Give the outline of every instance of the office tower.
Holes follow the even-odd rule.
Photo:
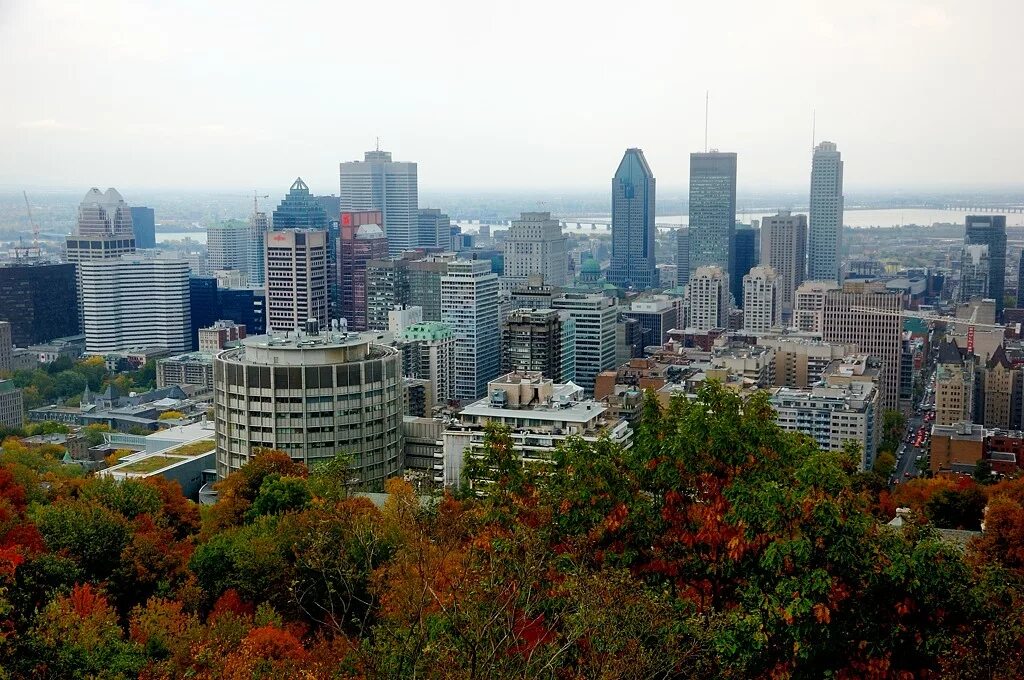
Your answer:
[[[739,308],[743,309],[743,278],[754,267],[758,264],[758,245],[760,234],[759,228],[737,227],[734,233],[732,250],[734,265],[729,271],[730,281],[730,289],[733,293],[735,302]]]
[[[996,319],[1001,321],[1004,307],[1006,254],[1006,217],[1001,215],[987,215],[985,216],[970,216],[966,217],[965,239],[965,245],[987,245],[990,268],[988,293],[986,297],[994,299],[996,304]]]
[[[287,193],[273,213],[272,226],[273,231],[294,230],[327,230],[329,219],[327,214],[316,197],[311,195],[308,187],[300,177],[294,181]]]
[[[11,323],[11,340],[15,346],[24,347],[80,333],[80,311],[77,291],[76,268],[75,264],[53,264],[31,263],[21,264],[0,265],[0,320]]]
[[[451,238],[452,224],[449,216],[438,209],[419,208],[417,212],[418,237],[419,247],[436,247],[446,251],[451,249]]]
[[[125,257],[84,261],[80,263],[86,352],[105,353],[137,348],[162,347],[175,351],[184,351],[193,347],[190,339],[191,325],[189,275],[188,265],[183,259]]]
[[[321,207],[327,217],[328,222],[335,221],[339,221],[339,216],[341,211],[340,202],[340,197],[331,195],[325,196],[312,196],[313,200]]]
[[[340,202],[342,211],[360,211],[377,210],[383,213],[384,229],[392,256],[420,246],[436,246],[436,237],[429,234],[421,235],[418,208],[417,163],[393,162],[391,153],[378,150],[364,153],[364,161],[340,162]]]
[[[562,294],[562,289],[547,284],[538,274],[527,278],[525,282],[512,288],[509,295],[509,300],[513,309],[525,308],[534,309],[542,309],[551,308],[551,301]]]
[[[690,274],[690,258],[689,229],[686,227],[681,227],[676,230],[677,243],[676,260],[677,273],[676,286],[683,287],[688,283]]]
[[[935,379],[935,426],[951,426],[960,423],[972,423],[974,418],[974,391],[975,373],[972,366],[961,362],[951,363],[944,363],[940,361],[934,373]]]
[[[652,331],[644,328],[640,321],[635,318],[628,317],[620,313],[617,317],[615,328],[616,338],[616,356],[614,366],[620,366],[635,358],[642,358],[644,354],[644,348],[651,343]]]
[[[807,219],[805,215],[793,215],[788,211],[779,211],[776,215],[763,218],[761,222],[760,235],[760,265],[773,267],[778,275],[780,301],[783,314],[789,317],[793,311],[796,289],[803,283],[806,265]]]
[[[461,400],[474,400],[484,395],[488,382],[498,375],[500,368],[500,323],[498,299],[498,276],[491,272],[490,262],[485,260],[455,260],[447,264],[447,273],[441,277],[441,321],[452,328],[456,341],[456,375],[455,398]]]
[[[566,239],[559,221],[551,218],[550,212],[523,212],[519,219],[512,221],[504,250],[503,283],[510,287],[525,283],[531,275],[542,275],[544,283],[554,286],[568,286]]]
[[[265,282],[265,263],[264,259],[265,253],[266,236],[270,229],[270,223],[266,213],[258,210],[254,201],[254,210],[249,219],[248,234],[248,264],[247,268],[250,284],[254,286],[263,286]]]
[[[699,267],[691,276],[688,286],[688,328],[698,331],[727,328],[728,318],[732,300],[729,289],[728,275],[720,266]]]
[[[575,322],[568,311],[549,309],[524,309],[512,311],[502,325],[501,352],[501,373],[534,371],[560,384],[575,380]]]
[[[303,333],[292,333],[289,338],[267,335],[244,338],[240,347],[224,350],[214,358],[214,408],[217,472],[220,479],[241,468],[260,449],[282,450],[294,460],[310,465],[334,459],[340,451],[350,456],[351,482],[355,488],[382,492],[384,481],[400,472],[402,459],[402,415],[404,395],[400,353],[395,348],[372,344],[371,336],[321,332],[315,322],[308,323]]]
[[[781,317],[781,298],[777,273],[772,267],[761,266],[752,268],[743,278],[742,286],[744,302],[744,330],[756,333],[764,333],[780,325]]]
[[[381,227],[382,217],[381,211],[347,212],[340,213],[340,236],[337,243],[337,265],[336,276],[338,287],[338,316],[347,319],[349,328],[358,331],[367,330],[367,309],[366,266],[368,261],[388,257],[387,240]]]
[[[221,314],[219,302],[219,286],[216,277],[204,277],[190,276],[189,281],[190,321],[190,349],[195,350],[199,348],[199,329],[208,327],[218,320],[224,318],[236,320],[231,317],[226,317]]]
[[[418,306],[423,308],[423,321],[441,321],[441,278],[447,271],[448,263],[454,260],[454,254],[421,256],[415,253],[406,253],[406,257],[372,260],[367,263],[366,270],[367,292],[367,323],[371,330],[388,330],[388,311],[401,306]]]
[[[636,319],[640,322],[642,328],[650,332],[647,338],[648,344],[657,345],[666,343],[669,338],[669,330],[681,328],[681,319],[683,302],[682,298],[665,295],[652,295],[639,298],[630,303],[628,311],[623,312],[624,317]]]
[[[823,141],[814,148],[811,175],[807,265],[807,280],[840,281],[840,260],[842,253],[842,236],[844,207],[843,184],[843,161],[835,143]]]
[[[398,334],[397,338],[402,351],[404,372],[406,376],[427,381],[425,400],[429,410],[438,405],[444,405],[455,398],[456,362],[456,341],[452,328],[439,322],[423,322],[411,325]]]
[[[734,268],[733,250],[736,215],[737,154],[712,151],[704,153],[690,153],[689,209],[689,264],[691,275],[699,268],[710,266],[720,267],[723,272],[731,272]]]
[[[136,248],[156,248],[155,223],[155,216],[153,208],[131,206],[130,212]]]
[[[260,335],[266,333],[266,312],[265,308],[266,294],[265,289],[258,288],[222,289],[218,287],[217,292],[217,305],[218,317],[222,319],[228,319],[245,326],[248,335]]]
[[[211,271],[222,270],[236,270],[247,272],[249,265],[249,244],[250,232],[249,225],[239,222],[232,221],[209,225],[207,229],[207,241],[208,265]]]
[[[824,341],[856,344],[860,352],[877,357],[881,360],[879,381],[882,409],[897,409],[899,388],[902,346],[902,297],[899,293],[887,291],[883,283],[854,282],[846,282],[842,288],[826,291],[822,313],[822,337]]]
[[[983,299],[988,297],[990,285],[990,276],[991,272],[990,259],[987,245],[966,245],[961,249],[959,285],[956,302],[965,303],[973,299]]]
[[[612,257],[607,279],[610,283],[623,288],[650,289],[658,287],[658,276],[655,257],[655,179],[641,149],[629,148],[625,152],[612,180]]]
[[[105,192],[101,192],[96,188],[91,188],[79,205],[76,230],[66,239],[66,258],[68,262],[77,263],[85,260],[111,258],[134,252],[136,246],[130,207],[115,189],[110,188]]]
[[[806,281],[797,288],[794,294],[794,306],[792,326],[801,331],[821,335],[823,328],[823,316],[826,296],[829,291],[840,289],[839,283],[831,281]]]
[[[12,359],[13,345],[11,329],[11,324],[6,321],[0,321],[0,373],[12,371]]]
[[[1022,250],[1018,265],[1018,272],[1017,295],[1016,308],[1024,308],[1024,250]]]
[[[266,324],[268,331],[288,331],[303,327],[308,319],[317,319],[323,328],[328,324],[326,231],[275,231],[268,234],[265,252],[266,290]]]
[[[600,294],[589,294],[567,293],[552,300],[552,308],[568,311],[576,326],[576,384],[580,385],[588,394],[593,394],[594,384],[598,373],[616,367],[616,324],[618,312],[613,300]]]

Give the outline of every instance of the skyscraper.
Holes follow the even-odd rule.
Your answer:
[[[812,162],[810,196],[807,280],[840,281],[840,259],[842,252],[842,235],[844,208],[843,185],[843,161],[835,143],[823,140],[814,150]]]
[[[781,308],[787,318],[793,310],[795,290],[803,283],[805,270],[807,229],[807,220],[805,215],[793,215],[788,211],[780,211],[777,215],[763,218],[761,222],[760,241],[760,265],[772,267],[778,273]]]
[[[676,265],[677,267],[677,287],[685,286],[689,282],[690,270],[689,230],[686,226],[676,229],[677,245]]]
[[[451,249],[451,231],[452,227],[450,217],[438,209],[419,208],[417,214],[420,247],[435,246],[446,251]]]
[[[249,245],[250,231],[249,226],[241,222],[232,221],[208,225],[207,230],[207,243],[208,263],[211,271],[220,270],[234,270],[247,271],[249,264]]]
[[[276,231],[268,234],[265,252],[266,274],[266,326],[269,331],[291,331],[305,326],[307,319],[318,319],[321,328],[328,328],[326,231],[307,230]]]
[[[756,333],[765,333],[779,325],[781,314],[781,304],[777,272],[771,267],[760,266],[752,268],[743,278],[742,291],[744,302],[743,314],[744,318],[744,329]]]
[[[518,220],[513,220],[505,243],[504,256],[503,283],[510,288],[525,283],[530,275],[540,274],[545,284],[556,286],[568,285],[566,239],[559,221],[551,218],[550,212],[523,212]]]
[[[155,227],[155,217],[153,208],[143,207],[138,207],[132,206],[130,211],[136,245],[137,248],[156,248]]]
[[[996,319],[1001,320],[1004,307],[1006,254],[1006,217],[1001,215],[987,215],[983,216],[970,216],[966,217],[965,240],[965,245],[987,245],[990,269],[987,297],[994,299],[996,304]]]
[[[498,297],[498,276],[491,272],[490,262],[485,260],[456,260],[448,263],[446,274],[441,277],[441,321],[453,329],[456,342],[456,367],[455,398],[461,400],[476,400],[486,393],[487,383],[500,373],[500,319]]]
[[[618,312],[613,300],[601,294],[589,294],[567,293],[552,300],[553,309],[568,311],[576,326],[576,383],[592,395],[597,374],[602,371],[614,368],[616,363],[616,326]]]
[[[502,325],[501,350],[502,360],[501,373],[536,371],[558,383],[564,383],[575,380],[575,322],[568,311],[549,309],[523,309],[512,311]]]
[[[658,287],[658,275],[655,258],[655,179],[641,149],[629,148],[625,152],[612,180],[612,252],[611,263],[607,277],[609,282],[624,288],[648,289]]]
[[[376,150],[365,152],[363,161],[340,162],[340,202],[342,211],[361,211],[378,210],[383,213],[385,234],[388,241],[390,253],[395,254],[420,246],[437,246],[436,236],[421,235],[418,208],[417,164],[408,162],[393,162],[391,152]]]
[[[80,313],[77,289],[76,268],[74,264],[33,264],[0,265],[0,320],[11,323],[11,338],[15,346],[22,347],[80,333]]]
[[[259,210],[254,200],[254,210],[249,219],[248,238],[248,269],[250,285],[263,286],[265,282],[265,252],[266,236],[270,229],[269,219],[266,213]]]
[[[289,191],[274,212],[272,226],[274,231],[279,231],[291,229],[305,229],[326,230],[328,226],[328,218],[327,214],[316,197],[311,195],[308,187],[299,176],[291,186]]]
[[[219,302],[219,288],[217,279],[213,277],[206,277],[190,276],[189,281],[190,319],[190,341],[192,350],[197,350],[199,346],[199,329],[208,327],[218,320],[227,318],[234,320],[233,317],[222,315]]]
[[[340,237],[337,243],[337,268],[336,277],[338,284],[338,316],[347,319],[350,329],[361,331],[367,329],[367,307],[366,266],[368,261],[386,257],[388,253],[387,240],[381,227],[382,216],[380,211],[346,212],[340,213]]]
[[[68,262],[77,263],[85,260],[111,258],[135,252],[136,245],[130,208],[118,192],[111,187],[105,192],[101,192],[96,188],[91,188],[79,205],[76,229],[66,240],[66,258]]]
[[[758,243],[760,235],[760,229],[747,226],[735,229],[732,249],[734,265],[729,272],[730,280],[730,289],[734,296],[734,300],[739,308],[743,308],[743,280],[747,273],[758,264]]]
[[[145,347],[165,347],[176,352],[191,349],[191,330],[189,272],[187,263],[180,259],[125,257],[87,260],[80,263],[86,352],[105,353]]]
[[[454,398],[456,341],[451,328],[439,322],[420,322],[412,325],[402,331],[398,336],[399,343],[403,356],[402,364],[405,375],[428,381],[425,400],[430,409],[439,404],[445,404]]]
[[[722,268],[717,266],[699,267],[691,276],[688,286],[688,327],[699,332],[707,331],[718,328],[723,329],[727,327],[732,298],[730,293],[728,276]]]
[[[690,154],[689,206],[689,267],[691,275],[699,268],[709,266],[718,266],[725,272],[731,272],[735,267],[733,248],[736,216],[736,198],[737,154],[714,151]]]
[[[987,245],[981,244],[966,245],[962,248],[960,262],[960,276],[956,302],[966,303],[975,298],[987,298],[989,294],[991,268]]]

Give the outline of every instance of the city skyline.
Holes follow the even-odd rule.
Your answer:
[[[105,3],[87,6],[14,2],[0,12],[0,53],[5,57],[4,90],[18,93],[0,115],[0,141],[9,152],[0,169],[0,184],[88,186],[96,176],[128,189],[117,170],[130,161],[133,181],[145,186],[242,188],[281,185],[285,165],[317,187],[330,187],[336,164],[358,156],[380,136],[385,147],[422,165],[422,189],[600,188],[621,147],[643,147],[664,188],[686,185],[686,154],[705,148],[704,94],[710,90],[709,145],[734,150],[743,158],[740,186],[802,189],[816,121],[817,139],[837,139],[849,164],[847,187],[1004,186],[1014,181],[1013,164],[1024,146],[1015,119],[1002,113],[1018,106],[1016,92],[1000,87],[1001,65],[1013,62],[1013,32],[1024,9],[1011,1],[979,6],[914,1],[903,3],[868,2],[846,7],[803,2],[768,8],[751,2],[738,9],[654,5],[628,17],[601,7],[544,7],[541,33],[565,45],[554,49],[565,72],[542,68],[549,56],[490,49],[504,40],[536,30],[535,13],[453,3],[450,14],[410,4],[404,22],[390,22],[383,7],[321,7],[316,23],[276,5],[252,6],[240,22],[238,12],[185,4],[181,8]],[[647,37],[649,69],[635,73],[624,65],[608,66],[607,47],[628,30]],[[385,26],[392,49],[384,60],[374,55],[375,31],[348,35],[342,60],[333,27],[340,25]],[[90,85],[100,73],[132,85],[134,106],[114,109],[105,90]],[[647,105],[602,98],[610,78],[628,75]],[[567,113],[502,105],[519,92],[558,103]],[[988,36],[966,61],[948,46],[969,33]],[[283,90],[307,90],[299,126],[290,100],[266,95]],[[750,46],[782,32],[799,37],[749,57]],[[1002,105],[965,109],[954,102],[993,94],[1002,95]],[[447,38],[430,51],[418,48],[422,30]],[[111,14],[127,27],[106,40]],[[740,56],[710,62],[700,57],[711,50]],[[484,117],[471,101],[497,102]],[[39,25],[48,27],[46,45],[33,38]],[[699,29],[708,24],[729,27],[713,35]],[[955,83],[948,104],[935,97]],[[360,92],[360,106],[350,105],[348,91]],[[425,103],[411,113],[410,96]],[[773,107],[750,106],[770,97]],[[340,75],[343,87],[327,88]],[[851,101],[849,92],[869,93]]]

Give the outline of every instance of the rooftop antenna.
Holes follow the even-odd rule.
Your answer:
[[[709,101],[709,90],[706,90],[705,113],[705,121],[704,150],[706,154],[708,150],[708,123]]]
[[[379,152],[380,150],[380,139],[378,135],[375,139],[376,139],[376,151]]]

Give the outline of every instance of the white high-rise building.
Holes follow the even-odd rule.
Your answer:
[[[696,269],[689,279],[688,288],[688,310],[687,321],[689,329],[696,331],[706,331],[718,328],[727,328],[731,300],[728,274],[719,266],[704,266]]]
[[[835,143],[823,140],[814,150],[812,164],[810,196],[807,280],[840,281],[840,260],[842,253],[842,235],[844,208],[843,185],[843,161]]]
[[[270,229],[270,224],[267,213],[255,209],[249,219],[248,238],[248,271],[250,285],[261,286],[265,284],[265,246],[266,236]]]
[[[365,152],[364,160],[340,163],[340,203],[342,211],[382,211],[385,234],[388,240],[389,252],[393,255],[421,246],[436,246],[436,232],[431,236],[421,237],[419,224],[418,201],[417,164],[408,162],[394,162],[390,152],[376,150]]]
[[[576,376],[575,383],[582,387],[588,394],[592,394],[597,375],[602,371],[616,368],[616,324],[618,316],[618,310],[613,300],[601,294],[589,294],[567,293],[551,300],[552,309],[567,310],[575,324],[575,354]]]
[[[744,329],[754,333],[765,333],[779,325],[781,316],[781,297],[779,289],[779,278],[774,268],[767,266],[753,267],[743,278],[743,293],[744,305],[743,309],[744,323]]]
[[[794,306],[792,322],[792,326],[804,332],[821,334],[823,326],[823,313],[826,295],[829,291],[839,289],[839,284],[833,281],[805,281],[796,290],[794,294]]]
[[[291,331],[305,326],[307,319],[316,318],[322,328],[328,328],[327,283],[327,232],[314,230],[292,230],[268,232],[265,249],[266,299],[266,328],[270,331]]]
[[[538,274],[542,275],[544,284],[559,287],[568,285],[566,239],[558,219],[552,219],[549,212],[523,212],[519,220],[513,220],[505,243],[504,256],[503,285],[510,289],[525,283],[530,275]]]
[[[793,215],[788,211],[779,211],[778,215],[764,217],[761,222],[760,239],[760,264],[774,268],[778,275],[781,306],[784,313],[789,315],[793,310],[795,290],[803,283],[806,266],[807,220],[805,215]]]
[[[124,256],[119,258],[88,260],[79,263],[81,277],[86,351],[92,353],[106,353],[146,347],[165,347],[176,352],[191,349],[191,329],[189,268],[187,262],[177,259]]]
[[[208,264],[210,270],[236,270],[244,272],[248,271],[250,255],[249,251],[250,235],[248,226],[242,223],[227,222],[207,226],[207,242]]]
[[[500,371],[500,326],[498,278],[492,271],[488,260],[457,260],[447,264],[447,274],[441,276],[441,321],[453,330],[456,343],[455,399],[474,400],[484,396],[488,382],[496,377]]]

